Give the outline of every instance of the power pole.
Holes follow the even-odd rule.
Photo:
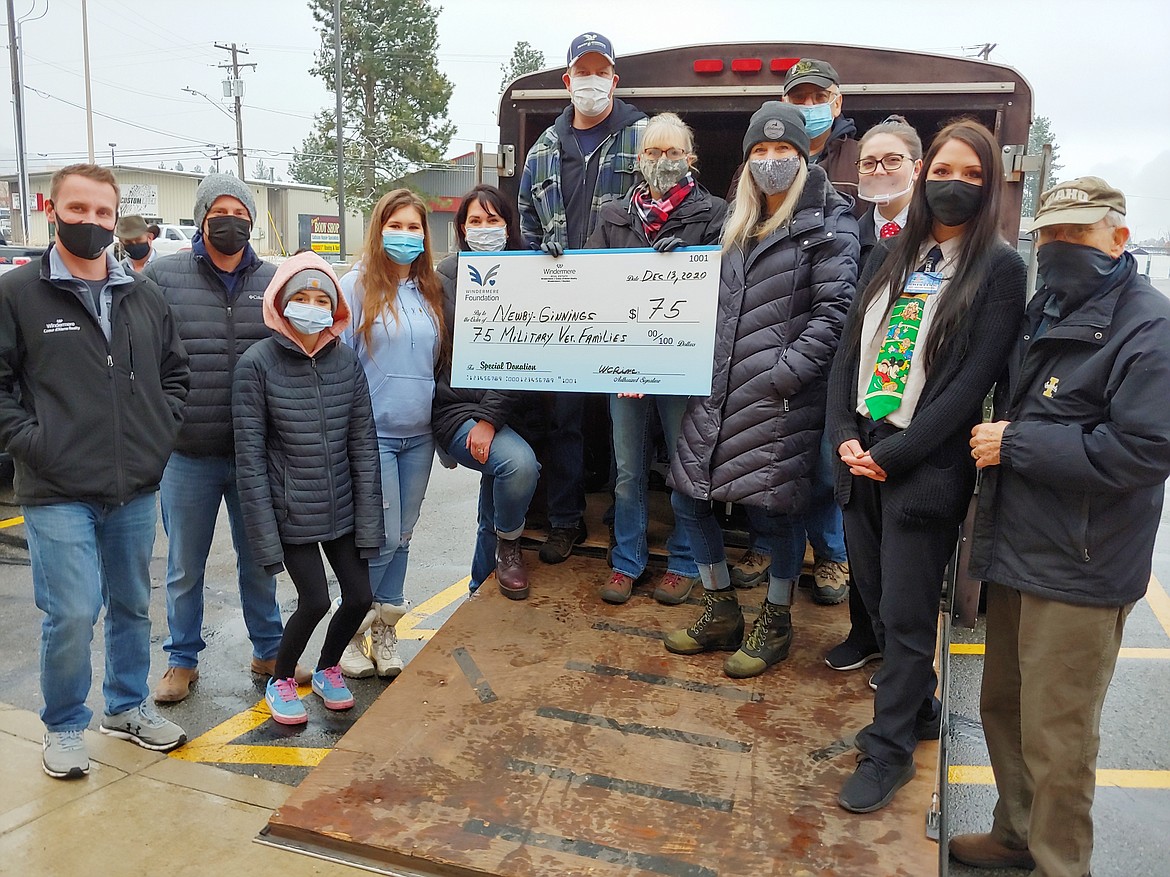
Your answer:
[[[250,67],[255,71],[257,65],[253,63],[239,64],[238,59],[239,54],[248,54],[248,50],[238,49],[237,44],[233,42],[229,45],[214,43],[216,48],[230,52],[232,60],[230,64],[217,65],[222,69],[229,69],[233,72],[230,82],[230,90],[234,100],[234,112],[236,125],[237,143],[237,152],[239,175],[241,182],[246,180],[242,125],[241,101],[243,94],[243,82],[240,78],[240,67]]]
[[[82,0],[81,4],[83,33],[83,53],[85,97],[88,151],[88,160],[90,164],[95,163],[92,106],[91,97],[91,85],[89,55],[87,1]]]
[[[335,123],[338,203],[339,215],[339,256],[342,263],[347,263],[346,233],[345,182],[343,127],[342,34],[341,0],[334,0],[333,8],[334,14],[335,87],[336,109]]]
[[[20,59],[23,48],[19,39],[19,30],[15,22],[14,0],[7,0],[7,20],[14,105],[17,160],[19,178],[21,227],[24,244],[29,244],[29,223],[30,219],[29,188],[25,148],[24,110],[22,66]]]

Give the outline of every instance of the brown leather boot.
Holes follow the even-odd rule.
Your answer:
[[[275,676],[276,658],[265,661],[252,657],[250,668],[252,673],[269,679]],[[295,667],[294,677],[297,685],[306,685],[311,683],[313,672],[298,663]]]
[[[190,687],[199,677],[198,668],[168,667],[153,694],[153,698],[156,703],[175,703],[184,700],[190,692]]]
[[[1034,859],[1028,850],[1009,847],[999,842],[990,833],[957,835],[949,840],[949,855],[959,862],[973,867],[989,869],[1008,868],[1035,869]]]
[[[496,557],[496,575],[501,593],[512,600],[525,600],[529,594],[529,584],[526,570],[523,562],[520,538],[512,540],[497,538]]]

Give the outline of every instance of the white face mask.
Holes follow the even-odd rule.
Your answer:
[[[592,118],[604,114],[609,108],[611,101],[610,93],[613,83],[613,78],[598,75],[570,76],[570,90],[572,103],[575,109],[583,115]]]
[[[507,244],[507,227],[502,225],[497,227],[486,227],[466,228],[465,233],[466,243],[470,250],[480,252],[503,251]]]

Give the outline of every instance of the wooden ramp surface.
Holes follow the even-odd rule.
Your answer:
[[[684,876],[920,877],[937,873],[938,848],[923,832],[933,787],[937,743],[919,745],[917,776],[884,811],[863,816],[846,813],[835,803],[839,787],[855,766],[855,751],[844,741],[873,717],[868,672],[836,673],[821,658],[848,630],[847,606],[816,607],[803,591],[793,612],[796,638],[790,659],[754,680],[733,681],[722,674],[723,652],[684,658],[666,653],[660,633],[694,620],[699,605],[659,606],[643,585],[625,606],[607,606],[594,595],[605,565],[579,556],[553,568],[527,555],[534,585],[528,602],[503,599],[491,580],[455,614],[272,817],[265,840],[393,874],[530,877]],[[764,591],[739,591],[750,624]]]

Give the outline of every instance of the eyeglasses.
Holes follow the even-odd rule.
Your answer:
[[[866,158],[860,159],[855,163],[859,173],[865,175],[873,174],[880,164],[887,172],[898,170],[902,165],[904,160],[907,156],[900,154],[889,154],[880,159]]]
[[[642,154],[648,158],[654,160],[660,159],[663,155],[672,160],[677,160],[685,157],[687,153],[684,149],[676,148],[664,149],[650,147],[642,150]]]

